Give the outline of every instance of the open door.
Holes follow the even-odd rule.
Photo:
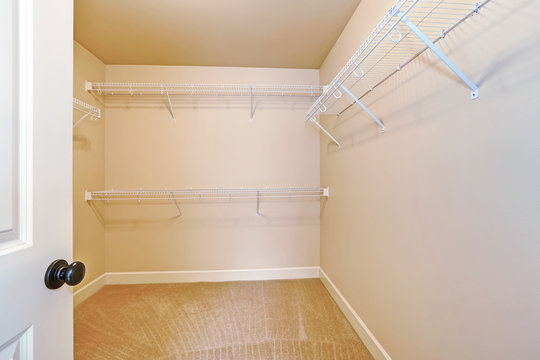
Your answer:
[[[72,289],[66,285],[56,290],[49,290],[44,283],[44,275],[50,263],[57,259],[72,260],[72,91],[73,3],[67,0],[1,0],[0,5],[0,277],[0,360],[13,359],[32,359],[57,360],[73,358],[72,301]]]

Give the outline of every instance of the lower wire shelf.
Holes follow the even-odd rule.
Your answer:
[[[138,202],[147,201],[161,201],[174,202],[181,216],[183,215],[180,205],[180,201],[193,200],[218,200],[251,199],[256,200],[256,215],[260,215],[259,211],[260,201],[263,199],[284,199],[313,198],[329,197],[329,188],[311,187],[291,187],[287,188],[224,188],[202,189],[155,189],[121,190],[85,191],[85,201],[134,201]]]

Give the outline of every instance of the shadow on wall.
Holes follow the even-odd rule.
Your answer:
[[[382,133],[378,125],[355,104],[337,116],[322,116],[322,122],[334,135],[341,144],[341,149],[330,140],[326,145],[326,153],[331,154],[345,149],[352,148],[386,137],[390,134],[423,124],[437,122],[441,111],[450,112],[463,104],[459,98],[455,96],[455,84],[463,89],[463,97],[468,102],[467,88],[438,57],[428,50],[379,86],[372,92],[360,96],[360,100],[384,122],[387,128],[386,133]],[[515,1],[505,0],[488,3],[477,15],[461,24],[437,44],[453,60],[451,55],[462,56],[456,62],[459,67],[463,62],[468,63],[464,71],[480,86],[504,86],[511,90],[509,84],[490,83],[499,71],[530,57],[529,53],[535,53],[540,45],[540,40],[534,30],[537,19],[527,8],[534,4],[534,0]],[[512,38],[507,48],[500,50],[500,40],[509,37],[505,23],[518,16],[525,30],[530,27],[531,32],[521,31],[522,38]],[[533,76],[509,79],[516,86],[521,86],[534,81]],[[493,54],[498,51],[492,58],[497,60],[487,64],[482,61],[483,54]],[[450,100],[441,104],[440,97],[445,97]],[[422,86],[415,86],[420,77]],[[436,101],[437,107],[429,106]],[[408,122],[403,124],[405,118]]]
[[[98,204],[100,203],[89,201],[91,202],[87,202],[88,206],[91,208],[101,225],[105,227],[106,223],[104,216],[105,211],[104,204]]]
[[[171,225],[214,227],[266,227],[311,226],[320,224],[319,208],[324,205],[326,199],[296,199],[287,201],[267,200],[261,201],[258,216],[256,212],[256,202],[243,200],[205,202],[201,203],[194,201],[184,201],[180,204],[182,213],[181,215],[173,202],[169,203],[145,201],[140,203],[136,201],[117,203],[112,202],[106,205],[95,201],[89,201],[89,205],[101,223],[108,229],[120,229],[136,227],[147,227]]]
[[[252,113],[255,119],[260,111],[276,110],[301,111],[306,111],[317,98],[303,97],[271,97],[263,98],[254,96],[252,104],[249,97],[235,97],[187,96],[171,95],[172,108],[177,120],[193,116],[192,112],[210,110],[240,110],[245,111],[246,117],[249,121]],[[163,112],[164,119],[169,119],[173,116],[166,97],[160,95],[143,97],[124,95],[117,95],[115,96],[108,96],[107,101],[107,109],[122,110],[126,112],[133,110],[143,110],[145,109],[154,110],[158,109]],[[182,111],[186,112],[184,115]]]
[[[249,97],[238,97],[228,96],[224,97],[216,96],[193,96],[171,95],[170,98],[174,109],[244,109],[249,110],[251,105],[251,101]],[[143,108],[148,108],[155,109],[156,105],[164,109],[169,109],[169,105],[166,97],[160,95],[140,97],[141,96],[118,95],[107,97],[106,103],[108,108],[138,109]],[[297,110],[306,109],[315,101],[316,97],[267,97],[263,98],[254,96],[253,101],[253,106],[262,109],[276,110],[285,109]]]
[[[92,144],[89,138],[83,135],[79,134],[73,134],[73,149],[75,150],[79,150],[87,152],[90,152],[92,149]]]

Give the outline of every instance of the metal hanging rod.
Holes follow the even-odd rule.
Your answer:
[[[362,98],[429,48],[471,89],[471,99],[478,98],[478,88],[435,44],[457,26],[470,17],[478,13],[490,0],[479,3],[474,0],[449,1],[445,0],[397,0],[394,5],[387,13],[364,42],[343,67],[329,85],[325,86],[322,95],[311,105],[304,118],[314,123],[340,147],[339,143],[315,118],[322,114],[340,114],[354,104],[358,105],[385,131],[385,124],[361,102]],[[355,94],[362,94],[358,98]]]
[[[153,95],[164,96],[168,93],[171,96],[183,95],[184,96],[211,96],[215,97],[224,96],[256,96],[311,97],[319,97],[322,93],[323,87],[318,85],[267,85],[245,84],[193,84],[171,83],[124,83],[102,82],[92,82],[86,81],[86,90],[100,95],[111,96],[119,95],[140,96]]]
[[[90,116],[91,120],[95,121],[100,118],[101,118],[101,110],[98,108],[88,104],[76,98],[73,98],[73,109],[85,113],[80,119],[73,124],[73,128],[74,128],[84,120],[86,118]]]
[[[204,189],[175,189],[119,190],[113,190],[95,191],[93,192],[85,191],[85,201],[135,201],[139,202],[146,201],[161,201],[174,202],[180,216],[184,216],[179,202],[189,200],[213,200],[252,199],[256,200],[256,215],[260,215],[260,202],[264,199],[282,199],[305,198],[314,198],[329,197],[329,188],[320,188],[318,187],[310,188],[289,187],[291,188],[226,188]]]

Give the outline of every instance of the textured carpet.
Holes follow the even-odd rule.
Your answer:
[[[265,360],[270,359],[312,360],[373,359],[368,351],[331,298],[319,279],[299,280],[174,284],[130,285],[107,286],[75,308],[74,314],[75,346],[75,360],[152,359],[166,360],[253,359]]]

